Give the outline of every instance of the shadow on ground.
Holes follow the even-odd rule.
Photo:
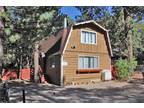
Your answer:
[[[14,103],[21,102],[22,102],[22,89],[25,88],[26,92],[26,102],[31,103],[38,103],[36,102],[43,103],[105,103],[122,102],[126,103],[130,102],[137,103],[142,103],[144,99],[144,84],[143,84],[140,82],[132,82],[127,85],[122,87],[114,87],[108,86],[107,88],[103,89],[96,87],[92,89],[72,87],[68,87],[64,88],[51,85],[32,84],[23,85],[25,84],[14,86],[10,85],[11,90],[10,93],[10,102]]]

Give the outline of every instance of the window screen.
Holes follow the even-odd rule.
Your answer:
[[[80,57],[79,58],[79,68],[82,69],[94,69],[98,68],[99,64],[98,57],[92,57],[82,56]]]
[[[82,31],[81,38],[81,43],[90,44],[96,44],[96,33],[92,32]]]

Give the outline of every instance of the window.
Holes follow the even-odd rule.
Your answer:
[[[94,32],[82,31],[81,36],[81,43],[88,44],[96,44],[96,33]]]
[[[99,67],[99,61],[98,57],[94,57],[84,56],[80,56],[79,59],[79,69],[95,69]]]
[[[50,57],[50,66],[51,68],[55,68],[55,57],[53,56],[54,57]]]

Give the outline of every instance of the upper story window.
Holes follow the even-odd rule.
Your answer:
[[[81,43],[88,44],[96,44],[96,39],[97,35],[96,37],[96,32],[88,31],[82,30],[81,33]]]

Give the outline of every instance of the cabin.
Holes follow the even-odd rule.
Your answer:
[[[39,42],[39,50],[43,56],[41,62],[42,66],[47,78],[50,83],[62,86],[74,84],[83,84],[88,83],[92,81],[100,81],[101,79],[101,73],[103,69],[111,70],[111,58],[113,54],[112,53],[111,45],[109,37],[108,30],[107,30],[93,20],[86,21],[78,23],[73,24],[75,25],[67,26],[65,19],[64,27],[63,29],[59,31],[56,35],[53,35],[46,39]]]

